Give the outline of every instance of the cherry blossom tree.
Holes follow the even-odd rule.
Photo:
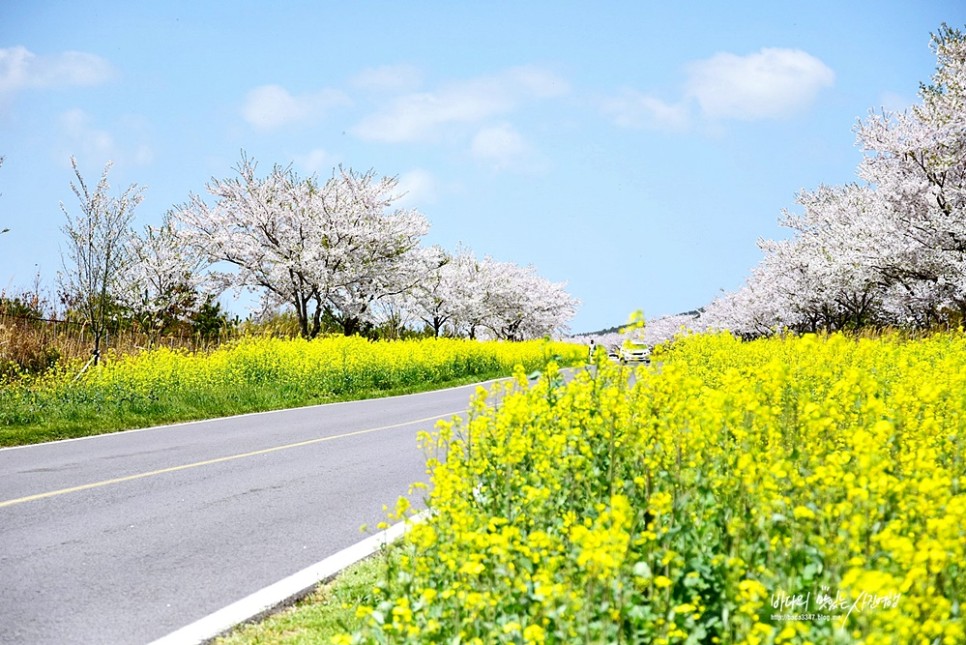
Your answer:
[[[372,330],[368,332],[382,339],[398,339],[410,334],[421,334],[424,329],[420,322],[414,315],[411,309],[408,293],[387,296],[378,300],[371,309]]]
[[[797,199],[804,212],[784,215],[781,223],[793,232],[789,240],[759,241],[765,256],[741,289],[718,299],[707,307],[697,326],[727,328],[741,334],[761,334],[784,328],[806,331],[888,325],[925,327],[966,321],[966,38],[960,31],[944,25],[931,41],[938,65],[931,84],[920,86],[921,103],[906,111],[872,113],[856,127],[857,141],[866,153],[857,171],[862,183],[801,193]]]
[[[72,214],[62,202],[61,209],[67,220],[62,230],[67,235],[67,249],[61,251],[63,270],[58,277],[64,297],[81,313],[91,330],[94,340],[92,360],[95,365],[99,362],[101,345],[108,323],[108,313],[116,306],[124,289],[123,276],[129,265],[131,258],[127,243],[135,208],[143,200],[143,190],[132,183],[119,197],[111,197],[108,176],[111,164],[107,164],[95,189],[91,192],[81,174],[75,159],[70,158],[76,179],[70,186],[80,202],[80,213]]]
[[[687,333],[691,331],[698,317],[698,311],[666,316],[650,320],[646,324],[641,335],[643,341],[652,347],[656,345],[670,341],[680,334]],[[617,344],[624,341],[625,334]]]
[[[479,260],[469,249],[461,249],[454,258],[451,267],[451,291],[450,296],[453,300],[451,326],[455,335],[475,339],[487,333],[486,321],[490,318],[492,309],[490,299],[491,284],[495,281],[493,266],[494,262],[489,256]]]
[[[414,286],[407,298],[407,308],[437,337],[445,334],[475,338],[477,329],[486,317],[484,304],[486,272],[469,248],[460,245],[453,254],[435,246],[434,251],[435,262],[425,279]]]
[[[337,326],[348,335],[388,325],[398,332],[413,318],[421,320],[436,333],[475,336],[478,332],[505,339],[531,338],[560,332],[574,313],[577,302],[559,285],[539,277],[533,268],[475,258],[470,251],[460,248],[454,256],[437,247],[421,247],[429,223],[419,211],[392,208],[399,196],[395,179],[339,168],[322,184],[314,177],[301,179],[290,168],[274,167],[265,179],[257,176],[255,163],[243,155],[235,178],[210,181],[206,189],[216,200],[212,205],[196,195],[173,213],[180,230],[177,237],[196,249],[210,263],[233,268],[214,273],[226,287],[262,289],[264,310],[293,305],[302,335],[311,338],[320,332],[323,322]]]
[[[790,317],[773,290],[773,283],[770,278],[774,274],[767,273],[766,264],[762,263],[753,269],[752,274],[740,288],[733,292],[724,293],[706,306],[699,317],[690,328],[697,332],[710,331],[729,331],[744,338],[750,338],[769,334],[780,328],[789,326]]]
[[[508,262],[500,262],[488,257],[479,260],[470,249],[461,245],[454,254],[438,251],[442,258],[426,278],[410,292],[407,305],[410,311],[438,336],[444,334],[474,338],[483,337],[510,340],[520,340],[561,334],[574,314],[578,302],[565,291],[563,284],[553,283],[539,276],[533,267],[524,267]]]
[[[427,328],[432,330],[435,337],[439,337],[447,324],[452,320],[456,307],[455,291],[456,285],[456,266],[453,255],[438,246],[432,248],[437,258],[436,266],[432,268],[421,282],[415,284],[403,300],[403,307],[409,310],[414,317],[418,318]]]
[[[235,272],[216,270],[211,273],[224,286],[260,288],[265,290],[263,301],[287,301],[295,307],[303,335],[310,335],[310,306],[313,300],[319,300],[318,279],[311,264],[309,242],[311,232],[302,223],[301,213],[308,210],[308,188],[290,170],[275,166],[265,179],[256,178],[256,163],[243,155],[237,170],[238,176],[227,180],[212,179],[207,185],[207,191],[218,200],[212,207],[196,194],[191,195],[188,202],[173,211],[174,222],[183,230],[184,239],[211,263],[225,263],[236,268]],[[316,322],[321,314],[321,305],[317,305]]]
[[[430,228],[425,217],[416,210],[390,209],[397,197],[397,180],[393,178],[377,178],[372,171],[361,175],[340,168],[319,194],[320,209],[324,216],[323,224],[328,233],[329,245],[323,254],[323,264],[329,279],[329,286],[324,299],[325,313],[349,335],[359,332],[364,324],[370,324],[376,319],[371,307],[380,300],[408,292],[427,277],[442,260],[432,249],[421,249],[420,242]]]
[[[966,39],[961,32],[944,25],[931,41],[937,59],[937,70],[930,85],[920,87],[922,103],[905,112],[873,114],[857,127],[858,142],[867,152],[859,168],[859,176],[870,184],[888,205],[891,215],[886,226],[892,237],[891,262],[883,268],[897,288],[892,291],[893,300],[904,292],[912,302],[940,309],[926,312],[922,319],[936,321],[944,307],[956,311],[962,320],[966,315]]]
[[[374,300],[405,290],[419,279],[418,242],[428,229],[427,220],[415,210],[389,209],[397,198],[395,178],[378,178],[372,171],[361,174],[339,167],[325,183],[320,184],[315,176],[302,180],[290,168],[275,166],[266,178],[256,177],[256,163],[243,155],[235,178],[210,181],[206,189],[217,201],[211,206],[196,194],[174,214],[190,241],[212,262],[233,265],[235,271],[218,273],[225,285],[262,289],[265,309],[287,304],[294,306],[302,336],[312,338],[320,332],[323,315],[341,325],[346,334],[355,333],[366,320]]]
[[[578,302],[567,293],[563,283],[553,283],[538,275],[533,266],[521,267],[512,263],[490,261],[484,263],[483,281],[486,318],[480,322],[497,338],[508,340],[521,340],[555,335],[566,331],[566,323],[574,316]]]
[[[146,226],[142,235],[134,231],[127,242],[131,260],[122,278],[123,286],[119,299],[146,331],[161,332],[173,323],[186,320],[204,302],[199,291],[204,288],[206,280],[203,270],[204,260],[193,246],[186,243],[185,235],[176,228],[169,213],[160,227]]]
[[[855,328],[883,323],[882,294],[888,283],[882,267],[888,262],[894,236],[885,224],[889,214],[879,195],[867,186],[851,184],[843,187],[820,187],[817,191],[800,193],[796,201],[805,209],[801,215],[785,214],[782,223],[796,233],[791,241],[775,242],[764,241],[759,245],[766,253],[769,278],[773,285],[773,294],[787,313],[776,323],[809,330]]]

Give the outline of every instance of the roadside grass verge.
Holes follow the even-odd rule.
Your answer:
[[[341,401],[426,391],[509,375],[517,364],[528,370],[540,369],[551,357],[569,365],[584,361],[586,349],[579,345],[551,341],[483,342],[455,339],[426,339],[415,341],[368,341],[361,338],[329,337],[311,341],[268,338],[244,338],[205,353],[160,348],[129,355],[109,357],[108,362],[77,377],[79,365],[63,364],[38,377],[27,377],[0,385],[0,446],[19,445],[105,433],[148,426]]]
[[[316,590],[294,605],[273,614],[259,622],[243,624],[228,634],[215,640],[215,645],[310,645],[327,644],[338,634],[357,631],[363,620],[357,612],[358,608],[371,605],[376,599],[375,588],[385,580],[387,571],[394,570],[400,556],[396,547],[390,546],[382,551],[344,570],[331,580],[318,586]]]
[[[367,389],[338,395],[295,391],[267,384],[243,383],[229,389],[208,389],[176,394],[162,394],[141,397],[129,395],[115,398],[82,398],[78,400],[62,399],[59,406],[31,423],[0,425],[0,447],[23,445],[117,432],[132,429],[323,404],[410,394],[464,385],[506,376],[505,372],[493,371],[455,379],[380,389]]]

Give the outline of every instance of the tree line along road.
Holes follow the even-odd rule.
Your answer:
[[[418,430],[432,430],[436,420],[465,412],[475,385],[427,393],[248,415],[0,450],[0,643],[147,643],[201,618],[365,538],[359,527],[385,521],[384,505],[391,506],[416,481],[426,481],[425,458],[415,442]]]

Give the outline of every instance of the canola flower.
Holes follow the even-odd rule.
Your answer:
[[[39,377],[23,379],[0,386],[0,445],[3,429],[41,424],[53,417],[65,423],[125,425],[168,420],[173,416],[198,418],[224,410],[234,412],[283,407],[295,403],[320,402],[393,389],[441,384],[469,378],[484,378],[510,374],[516,364],[535,370],[554,356],[569,364],[585,361],[587,348],[569,343],[546,341],[509,342],[436,339],[373,342],[362,338],[338,336],[312,340],[248,337],[207,352],[192,352],[159,348],[121,356],[109,356],[107,362],[76,379],[79,365],[62,365]]]
[[[632,384],[625,369],[603,363],[565,384],[552,367],[535,386],[522,373],[498,392],[479,391],[467,418],[422,434],[432,481],[429,520],[413,526],[404,541],[402,565],[389,572],[373,606],[359,608],[365,624],[358,633],[338,636],[340,643],[965,643],[966,559],[966,337],[960,332],[909,340],[893,334],[872,338],[812,335],[741,342],[726,334],[683,337],[655,357],[655,365],[637,370]]]

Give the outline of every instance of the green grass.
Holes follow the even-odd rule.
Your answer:
[[[215,640],[216,645],[315,645],[329,643],[335,634],[354,632],[362,622],[356,615],[356,608],[360,606],[372,606],[374,599],[373,588],[385,578],[387,569],[386,558],[398,558],[391,546],[387,551],[376,555],[348,568],[331,581],[320,585],[316,590],[293,606],[280,611],[259,622],[242,625],[226,636]]]
[[[229,389],[184,392],[177,395],[104,397],[100,399],[82,397],[43,403],[43,409],[33,409],[23,423],[0,424],[0,447],[23,445],[116,432],[124,430],[258,412],[353,400],[359,400],[416,393],[470,384],[506,375],[495,371],[487,374],[466,376],[441,382],[425,382],[382,389],[372,388],[340,395],[322,395],[279,387],[268,383],[260,384],[241,383]],[[0,399],[4,405],[30,405],[30,400],[14,402]]]
[[[370,342],[358,337],[330,337],[312,340],[251,337],[229,343],[212,351],[193,353],[158,347],[135,354],[116,356],[94,369],[78,375],[79,366],[67,362],[39,375],[24,375],[14,380],[0,381],[0,446],[22,445],[166,424],[341,401],[363,399],[431,390],[509,375],[517,364],[531,370],[541,368],[554,355],[562,365],[577,364],[586,358],[583,346],[543,340],[511,343],[441,339],[389,342]]]

